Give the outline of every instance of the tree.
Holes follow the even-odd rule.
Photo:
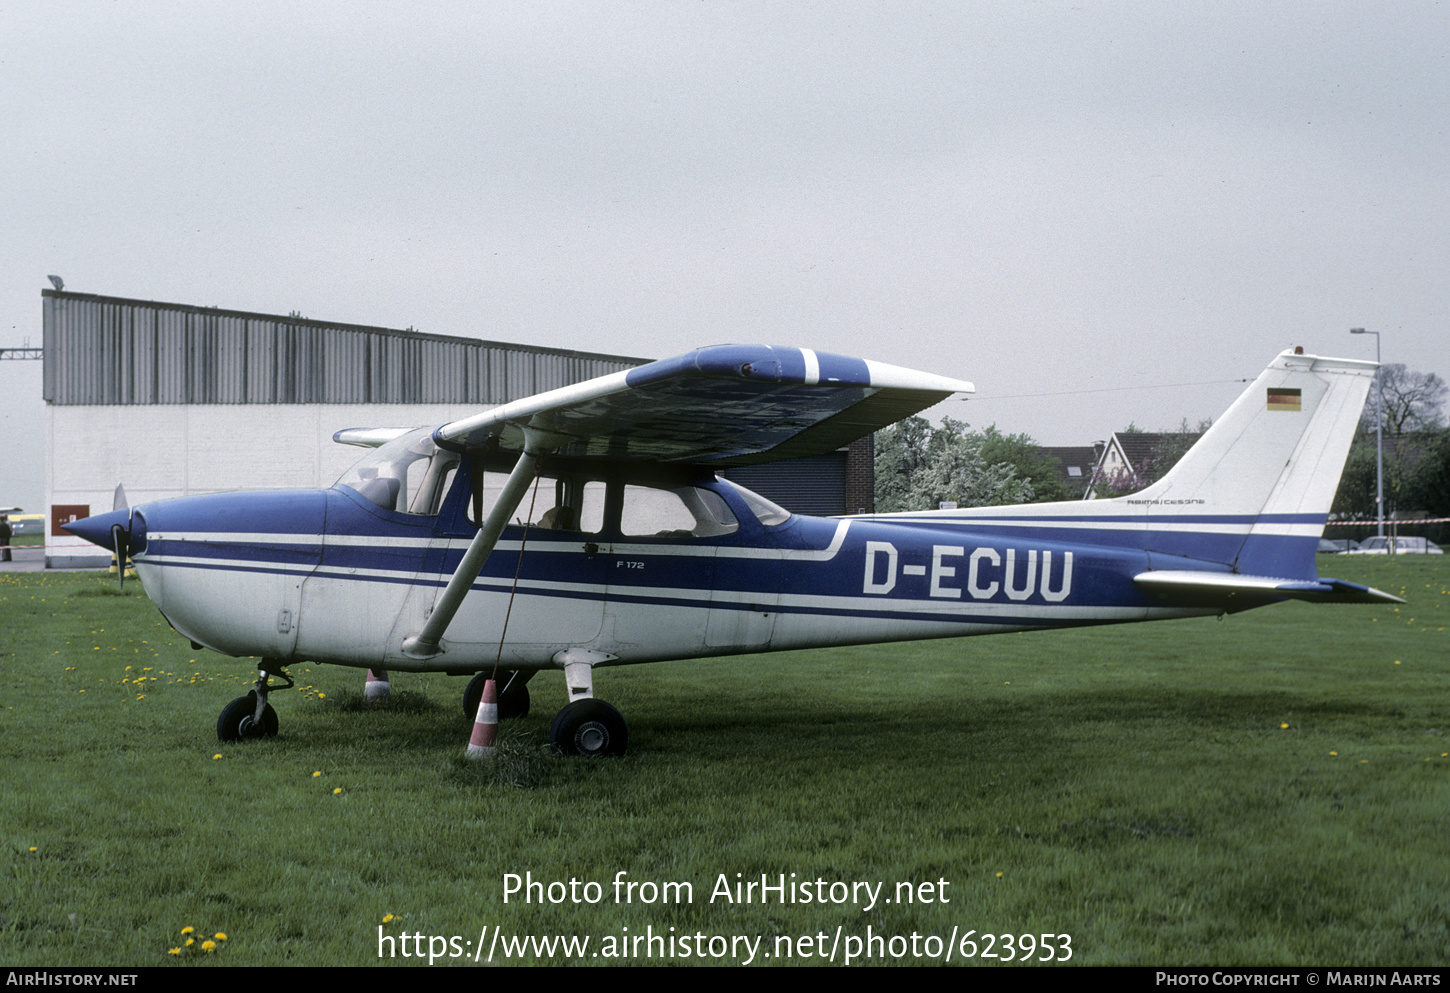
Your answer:
[[[1401,363],[1382,365],[1378,373],[1381,382],[1372,388],[1360,420],[1360,428],[1346,463],[1331,511],[1338,517],[1371,520],[1376,519],[1376,445],[1375,432],[1379,387],[1383,386],[1383,469],[1384,513],[1387,518],[1408,512],[1428,512],[1433,516],[1443,516],[1443,492],[1440,474],[1446,471],[1444,460],[1450,456],[1450,444],[1440,423],[1449,390],[1438,374],[1413,372]]]
[[[877,512],[936,509],[942,501],[953,501],[964,507],[1022,503],[1033,499],[1033,485],[1017,477],[1015,467],[1005,462],[990,463],[983,455],[984,435],[970,432],[967,424],[946,418],[938,430],[922,417],[912,417],[877,433],[875,467]]]
[[[1387,435],[1400,435],[1439,428],[1449,389],[1444,380],[1434,373],[1413,372],[1400,362],[1382,365],[1378,372],[1378,383],[1373,387],[1361,419],[1362,429],[1372,433],[1376,425],[1375,413],[1381,391],[1383,396],[1383,432]]]
[[[1367,445],[1360,438],[1352,447],[1341,475],[1331,513],[1335,518],[1375,520],[1376,516],[1375,506],[1376,492],[1376,453],[1372,435]]]
[[[994,424],[981,431],[981,455],[988,464],[1006,464],[1014,468],[1017,477],[1030,484],[1033,491],[1032,502],[1064,501],[1080,497],[1081,491],[1074,493],[1063,483],[1061,466],[1058,460],[1043,450],[1030,435],[1023,433],[1011,435],[1002,434]]]
[[[1450,429],[1442,429],[1426,437],[1422,456],[1406,480],[1406,503],[1424,512],[1432,519],[1450,516]],[[1432,526],[1433,537],[1442,537],[1446,530],[1444,525]]]
[[[1164,432],[1159,439],[1154,454],[1154,460],[1159,471],[1154,481],[1167,473],[1212,426],[1212,419],[1202,419],[1195,428],[1191,428],[1185,416],[1176,431]]]
[[[874,479],[874,495],[876,511],[883,512],[922,508],[908,506],[911,481],[927,458],[927,447],[934,429],[924,417],[912,416],[875,434]]]
[[[1450,516],[1450,429],[1441,429],[1426,438],[1422,456],[1406,481],[1407,496],[1417,509],[1425,510],[1432,517]]]

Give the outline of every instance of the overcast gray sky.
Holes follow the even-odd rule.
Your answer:
[[[1443,2],[748,3],[0,2],[0,198],[0,347],[40,341],[40,291],[57,272],[66,289],[654,357],[725,341],[764,341],[855,354],[974,380],[980,393],[950,414],[1055,444],[1086,444],[1131,421],[1149,429],[1216,416],[1282,347],[1373,358],[1373,340],[1346,334],[1352,325],[1383,332],[1385,360],[1450,375],[1445,286],[1450,267],[1450,11]],[[0,366],[0,425],[24,433],[38,394],[38,377]]]

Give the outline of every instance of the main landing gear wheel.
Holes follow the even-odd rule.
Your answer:
[[[217,725],[217,736],[223,743],[275,736],[278,731],[278,719],[275,711],[270,704],[264,704],[260,721],[256,718],[257,694],[253,690],[245,696],[235,699],[224,708],[219,717]]]
[[[499,674],[498,682],[503,688],[499,694],[498,705],[498,715],[500,720],[526,717],[530,709],[530,697],[524,675],[517,671],[506,671]],[[466,717],[471,721],[475,718],[487,679],[492,675],[488,671],[476,674],[466,687],[462,705]]]
[[[615,708],[601,700],[587,698],[572,702],[558,712],[551,725],[550,742],[555,751],[561,754],[591,757],[624,755],[627,747],[627,728],[623,718]]]

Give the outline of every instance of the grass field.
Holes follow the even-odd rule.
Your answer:
[[[500,933],[589,937],[583,962],[656,961],[746,961],[747,945],[709,945],[710,936],[759,938],[755,963],[821,962],[821,950],[877,936],[870,961],[921,961],[954,932],[975,931],[976,953],[1008,954],[1000,935],[1069,935],[1072,964],[1447,964],[1450,934],[1450,557],[1320,558],[1323,572],[1405,595],[1405,607],[1280,605],[1228,618],[676,663],[601,671],[595,689],[630,721],[631,753],[621,761],[583,762],[547,754],[548,722],[564,698],[560,676],[545,673],[533,681],[534,714],[506,725],[501,758],[474,766],[461,759],[470,726],[459,708],[463,679],[395,674],[391,708],[365,708],[360,670],[297,665],[297,689],[275,694],[282,734],[265,742],[218,746],[215,717],[254,677],[247,663],[193,650],[168,628],[134,583],[121,596],[98,574],[0,575],[1,797],[0,962],[12,965],[371,964],[383,950],[406,962],[428,961],[428,936],[459,936],[437,961]],[[710,900],[716,883],[793,880],[883,884],[877,905]],[[503,900],[506,874],[602,884],[598,903]],[[615,900],[613,879],[692,884],[692,901]],[[558,950],[525,960],[560,962],[572,957]],[[655,946],[620,941],[659,935]]]

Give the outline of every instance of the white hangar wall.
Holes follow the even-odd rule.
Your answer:
[[[408,405],[314,404],[310,405],[53,406],[48,409],[47,446],[51,454],[46,481],[49,505],[89,505],[93,514],[110,510],[115,486],[121,483],[131,504],[186,495],[243,489],[327,487],[366,451],[331,441],[334,431],[349,427],[412,427],[445,423],[492,405]]]

